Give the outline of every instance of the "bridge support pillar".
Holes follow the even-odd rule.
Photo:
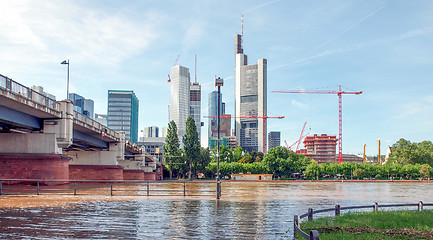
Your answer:
[[[109,143],[109,149],[105,150],[97,151],[69,151],[65,153],[72,158],[69,168],[69,175],[70,179],[77,180],[123,180],[123,167],[119,165],[119,161],[124,160],[124,140],[119,142],[113,143]],[[124,134],[120,136],[124,138]]]
[[[61,154],[62,150],[58,146],[55,134],[37,133],[20,134],[18,133],[0,133],[0,179],[49,179],[68,180],[68,169],[70,158]],[[58,184],[64,182],[45,182],[44,184]],[[5,184],[10,184],[15,182],[5,182]]]
[[[56,134],[58,146],[61,148],[66,148],[72,145],[73,141],[73,102],[67,99],[67,100],[60,101],[60,108],[62,115],[62,119],[48,119],[44,120],[44,133],[52,133]]]

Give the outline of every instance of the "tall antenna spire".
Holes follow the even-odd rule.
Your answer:
[[[197,83],[197,57],[195,54],[195,83]]]
[[[241,16],[241,36],[243,36],[243,13]]]

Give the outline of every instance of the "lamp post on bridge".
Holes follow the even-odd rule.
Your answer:
[[[223,87],[223,79],[222,79],[218,77],[218,78],[215,79],[215,86],[219,87],[218,88],[218,92],[217,96],[218,96],[217,118],[217,175],[216,179],[217,187],[217,199],[220,199],[221,193],[221,186],[219,170],[219,166],[220,148],[220,100],[221,102],[220,95],[220,89],[222,85]]]
[[[65,99],[69,99],[69,58],[67,61],[65,60],[62,62],[60,63],[63,65],[68,65],[67,76],[67,98]]]

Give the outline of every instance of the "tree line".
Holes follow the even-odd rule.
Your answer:
[[[220,145],[220,177],[229,176],[234,173],[271,174],[280,179],[298,177],[310,179],[347,178],[356,178],[387,179],[391,178],[402,179],[409,179],[421,177],[430,177],[433,172],[433,145],[431,141],[424,141],[420,143],[412,143],[406,139],[401,139],[392,146],[393,150],[387,163],[383,165],[378,164],[340,163],[329,163],[319,164],[315,161],[303,155],[297,154],[281,146],[270,149],[266,154],[259,152],[244,152],[241,146],[233,149]],[[194,119],[189,116],[186,123],[186,132],[182,139],[183,145],[181,149],[177,131],[177,127],[174,121],[169,122],[164,150],[165,168],[170,172],[170,178],[194,178],[201,172],[208,178],[215,178],[217,170],[217,149],[201,148]]]

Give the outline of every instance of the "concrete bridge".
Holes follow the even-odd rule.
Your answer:
[[[145,154],[144,148],[140,148],[134,143],[126,139],[124,132],[115,132],[104,125],[73,110],[73,102],[69,100],[56,101],[51,97],[20,84],[0,74],[0,178],[33,179],[64,179],[113,180],[157,180],[161,174],[156,174],[157,162],[150,156]]]

